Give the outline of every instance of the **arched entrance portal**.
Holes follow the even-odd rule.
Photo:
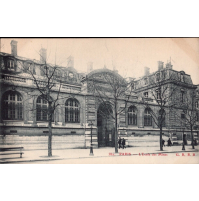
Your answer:
[[[100,147],[104,147],[108,146],[113,147],[115,146],[114,133],[114,128],[113,117],[112,119],[113,112],[110,104],[108,103],[101,103],[98,109],[97,114],[97,118],[98,136],[98,146]]]

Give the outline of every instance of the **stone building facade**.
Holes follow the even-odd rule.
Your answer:
[[[46,58],[46,49],[40,49],[40,61],[25,58],[17,55],[17,41],[11,41],[11,54],[0,52],[0,83],[1,87],[0,96],[0,103],[1,107],[0,114],[0,131],[2,143],[6,143],[6,138],[18,143],[26,143],[31,147],[35,143],[41,148],[48,135],[48,128],[47,115],[43,112],[47,107],[47,103],[42,98],[36,89],[33,96],[28,93],[36,88],[33,78],[27,74],[26,69],[30,70],[35,77],[42,82],[43,71],[41,70]],[[88,63],[89,73],[78,73],[74,67],[74,57],[68,57],[68,65],[64,67],[56,66],[55,78],[61,82],[59,105],[55,110],[52,124],[53,130],[53,146],[65,148],[85,148],[90,146],[91,130],[90,122],[93,122],[92,131],[92,139],[95,147],[106,146],[114,146],[114,125],[110,118],[105,119],[100,116],[100,111],[105,112],[98,97],[95,96],[90,90],[89,79],[96,75],[100,81],[101,74],[106,73],[115,75],[124,80],[115,70],[112,71],[105,68],[97,70],[93,70],[92,63]],[[164,68],[163,62],[158,62],[158,68],[156,72],[150,74],[149,68],[145,67],[145,75],[140,79],[127,78],[133,89],[126,106],[124,99],[119,101],[120,108],[125,107],[118,120],[118,134],[126,139],[129,146],[133,145],[133,137],[137,135],[159,135],[159,129],[152,118],[148,110],[148,106],[158,116],[160,108],[157,101],[154,96],[153,91],[158,97],[156,82],[162,81],[161,87],[165,85],[169,86],[166,94],[173,94],[165,105],[165,119],[163,129],[164,134],[168,136],[171,132],[175,132],[182,136],[182,127],[181,123],[170,110],[170,106],[179,101],[183,100],[183,96],[191,97],[194,91],[196,94],[194,101],[196,111],[198,111],[199,91],[198,86],[193,84],[190,76],[182,71],[179,72],[174,70],[170,62],[167,63]],[[51,98],[55,99],[59,89],[56,85],[53,88]],[[198,132],[198,119],[193,132]],[[59,136],[63,144],[55,144]],[[142,100],[147,100],[147,108]],[[182,108],[179,107],[177,111],[182,112]],[[171,93],[174,87],[176,93]],[[189,133],[188,128],[185,132]]]

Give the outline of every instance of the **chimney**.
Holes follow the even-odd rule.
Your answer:
[[[73,56],[69,56],[67,60],[67,67],[73,67],[74,69],[74,57]]]
[[[12,40],[10,44],[11,44],[11,53],[13,56],[17,56],[17,44],[18,42],[14,40]]]
[[[93,69],[93,62],[88,62],[87,65],[87,72],[90,73]]]
[[[150,68],[146,67],[144,67],[144,76],[148,76],[150,73]]]
[[[40,51],[40,61],[43,63],[47,62],[46,61],[46,54],[47,50],[43,48],[41,48]]]
[[[158,71],[162,70],[163,68],[164,62],[160,61],[158,61]]]

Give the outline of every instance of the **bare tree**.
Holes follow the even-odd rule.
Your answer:
[[[48,157],[52,156],[52,125],[54,113],[59,104],[58,101],[60,97],[60,91],[62,84],[62,82],[57,80],[55,76],[56,73],[57,75],[58,70],[56,65],[54,66],[50,66],[45,60],[44,62],[40,67],[41,72],[42,76],[38,77],[30,66],[27,66],[27,63],[23,61],[22,67],[24,72],[28,74],[33,81],[35,88],[34,88],[27,93],[31,96],[30,97],[34,96],[36,95],[31,92],[36,91],[37,91],[37,97],[39,93],[39,96],[42,100],[43,101],[47,102],[47,108],[39,108],[46,118],[48,122]],[[51,96],[51,95],[56,88],[56,97],[54,100]],[[35,108],[31,109],[34,110]]]
[[[178,97],[180,98],[176,100],[178,101],[174,103],[170,109],[174,114],[177,120],[181,123],[182,127],[189,129],[190,129],[191,133],[191,139],[192,149],[194,149],[194,141],[193,130],[195,125],[198,120],[198,114],[196,110],[195,103],[196,105],[196,91],[183,91],[182,96]]]
[[[160,150],[163,150],[162,137],[163,133],[162,132],[164,126],[166,126],[165,121],[166,115],[166,111],[165,111],[170,105],[172,101],[173,94],[174,94],[178,87],[177,85],[178,81],[175,77],[173,73],[170,71],[165,69],[161,71],[158,71],[157,73],[150,76],[145,80],[146,84],[150,84],[150,87],[148,91],[141,94],[142,100],[141,102],[144,104],[145,108],[147,108],[150,115],[154,123],[156,124],[160,131]],[[151,106],[154,105],[154,107],[158,108],[158,112],[152,110],[150,106]]]
[[[101,110],[101,114],[104,118],[108,118],[110,119],[114,122],[115,136],[115,153],[118,153],[118,123],[119,115],[123,112],[124,112],[127,106],[127,103],[130,97],[132,91],[132,87],[131,82],[128,82],[117,73],[112,71],[107,70],[107,72],[103,72],[98,75],[94,74],[88,78],[88,82],[92,93],[93,93],[95,97],[99,99],[106,111],[104,114]],[[121,104],[123,104],[123,107],[120,107]]]
[[[27,79],[32,80],[33,84],[32,88],[27,89],[27,94],[29,95],[29,99],[34,98],[39,98],[39,101],[43,101],[45,102],[47,106],[43,107],[36,106],[36,108],[28,108],[29,112],[35,110],[40,112],[44,116],[44,120],[48,122],[48,156],[51,157],[52,155],[52,123],[54,120],[54,116],[57,106],[61,107],[60,103],[59,105],[59,100],[64,99],[68,97],[74,98],[74,93],[72,96],[71,91],[64,95],[60,93],[62,87],[64,83],[63,79],[63,69],[59,68],[56,64],[52,65],[47,63],[45,57],[44,59],[42,55],[40,55],[42,62],[36,64],[39,69],[41,75],[37,75],[35,71],[35,64],[33,61],[22,59],[24,60],[18,60],[18,71],[20,71],[25,74],[22,75],[27,77]],[[54,98],[50,97],[53,95]]]

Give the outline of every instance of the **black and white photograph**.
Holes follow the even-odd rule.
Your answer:
[[[0,127],[0,163],[31,164],[138,164],[146,163],[161,164],[186,164],[199,163],[198,151],[199,135],[199,83],[198,79],[199,71],[199,38],[194,38],[0,38],[0,45]]]

